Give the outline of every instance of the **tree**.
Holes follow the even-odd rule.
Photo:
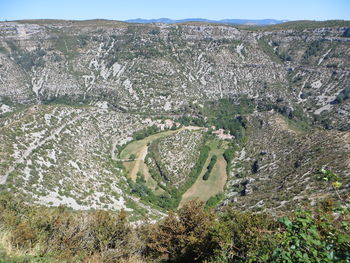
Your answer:
[[[208,180],[208,179],[213,168],[217,160],[217,156],[215,155],[213,155],[211,159],[209,164],[208,165],[206,173],[204,174],[202,179],[204,180]]]

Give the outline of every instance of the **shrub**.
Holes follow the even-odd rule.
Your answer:
[[[203,179],[204,180],[208,180],[208,179],[213,168],[217,160],[217,156],[215,155],[213,155],[208,165],[207,170],[203,176],[202,180]]]
[[[283,217],[278,220],[283,227],[283,231],[281,235],[281,242],[280,246],[275,248],[272,257],[273,261],[278,262],[347,262],[346,260],[350,258],[350,232],[348,227],[348,222],[344,221],[345,217],[338,221],[334,216],[331,208],[331,213],[321,210],[315,212],[303,210],[296,212],[293,218]]]
[[[333,104],[337,104],[341,103],[346,100],[350,98],[350,87],[346,87],[348,88],[345,88],[340,92],[332,103]]]
[[[226,168],[226,172],[229,176],[229,173],[231,169],[231,163],[234,157],[235,150],[231,145],[231,147],[225,150],[223,154],[223,156],[227,164]]]
[[[340,205],[331,199],[324,200],[314,209],[302,209],[279,218],[263,213],[238,212],[231,207],[226,207],[215,215],[211,209],[203,210],[203,203],[194,201],[188,203],[176,213],[171,211],[161,222],[130,227],[125,211],[117,213],[105,211],[73,211],[64,207],[52,208],[25,205],[8,194],[0,193],[0,216],[1,230],[9,234],[9,244],[0,248],[0,262],[138,262],[147,258],[148,262],[291,262],[347,262],[350,257],[350,215],[348,207]],[[11,250],[20,249],[30,256],[13,259],[5,253]]]
[[[38,233],[26,222],[21,222],[13,229],[11,237],[11,241],[15,246],[19,247],[32,248],[37,238]]]
[[[220,193],[216,195],[211,197],[207,200],[206,205],[207,208],[214,207],[218,204],[219,204],[222,199],[223,201],[224,195],[223,193]]]
[[[134,255],[138,254],[142,246],[134,231],[129,225],[125,212],[123,211],[116,213],[105,211],[79,212],[75,212],[63,207],[51,208],[32,206],[28,206],[8,195],[0,194],[0,214],[1,230],[10,232],[10,241],[12,246],[29,251],[35,247],[35,253],[42,255],[48,255],[59,260],[48,259],[41,262],[81,262],[82,259],[96,254],[100,255],[103,262],[118,262],[122,259],[126,259]]]
[[[278,224],[271,217],[266,214],[254,214],[247,212],[240,212],[236,211],[231,208],[226,208],[220,219],[220,223],[224,225],[227,230],[227,234],[229,235],[229,242],[225,244],[226,252],[226,257],[229,262],[267,262],[272,249],[279,240],[275,236]]]
[[[135,154],[131,154],[129,157],[130,160],[133,161],[136,159],[136,155]]]
[[[159,128],[157,126],[153,125],[154,126],[147,127],[141,130],[134,133],[133,135],[133,139],[138,140],[144,139],[145,138],[149,136],[159,132]]]
[[[148,255],[155,259],[160,259],[169,262],[202,262],[216,254],[215,253],[216,249],[220,248],[219,240],[220,240],[215,232],[215,217],[212,211],[207,211],[203,210],[203,203],[201,202],[192,201],[188,203],[179,211],[177,217],[174,213],[170,213],[162,222],[153,226],[149,236],[147,240],[146,249]]]

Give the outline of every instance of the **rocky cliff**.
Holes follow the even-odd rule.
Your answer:
[[[283,206],[292,199],[310,194],[302,186],[313,172],[322,167],[328,167],[349,177],[348,153],[350,121],[350,53],[349,22],[309,23],[290,23],[269,27],[239,27],[201,23],[165,24],[130,24],[106,20],[74,21],[36,20],[36,21],[0,22],[0,132],[1,182],[3,189],[16,189],[24,196],[33,195],[36,202],[47,204],[65,204],[78,209],[101,208],[108,209],[133,208],[141,213],[148,208],[130,195],[128,183],[115,157],[118,147],[130,140],[133,133],[147,126],[146,117],[201,116],[206,103],[228,98],[234,103],[243,98],[248,99],[255,113],[247,115],[247,141],[233,161],[233,170],[229,177],[226,194],[227,199],[246,209],[257,207],[272,208]],[[287,128],[287,119],[307,123],[312,129],[304,133]],[[276,196],[282,183],[287,190],[286,195],[266,206],[266,200]],[[277,191],[267,197],[257,193],[253,198],[249,197],[257,189],[262,192]],[[253,174],[251,168],[256,160],[261,168]],[[304,179],[295,184],[295,170]],[[314,183],[312,189],[320,189]],[[288,151],[288,144],[294,149]]]
[[[238,29],[232,26],[196,24],[167,25],[157,24],[147,25],[129,24],[104,20],[75,22],[65,21],[44,21],[6,22],[0,23],[0,95],[2,102],[37,103],[59,102],[68,103],[88,103],[96,101],[105,101],[112,107],[123,109],[127,111],[167,113],[182,111],[189,105],[225,97],[238,97],[244,94],[255,100],[256,104],[266,107],[280,103],[290,112],[301,108],[309,115],[314,115],[329,126],[341,129],[348,129],[349,102],[337,103],[336,98],[349,84],[349,40],[344,26],[306,29],[270,29],[258,30]]]

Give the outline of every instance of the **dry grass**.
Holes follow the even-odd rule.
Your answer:
[[[147,144],[159,138],[165,137],[178,131],[180,130],[178,130],[172,131],[174,130],[168,130],[170,131],[166,131],[155,134],[147,137],[141,140],[139,140],[132,142],[126,146],[120,154],[120,159],[127,159],[129,158],[131,154],[133,154],[137,155],[140,150],[143,147],[147,146]]]
[[[30,249],[26,249],[17,247],[13,244],[11,242],[11,231],[0,228],[0,257],[3,251],[4,251],[6,256],[9,258],[23,258],[25,257],[38,255],[40,250],[42,250],[42,246],[39,244]]]
[[[223,192],[227,180],[226,167],[226,162],[222,155],[223,150],[215,150],[210,153],[204,167],[206,168],[208,165],[211,158],[214,154],[218,154],[218,159],[207,181],[202,179],[202,178],[207,169],[203,169],[200,175],[197,179],[195,183],[183,194],[182,199],[179,205],[179,209],[180,208],[189,201],[197,199],[201,201],[205,202],[211,197]]]

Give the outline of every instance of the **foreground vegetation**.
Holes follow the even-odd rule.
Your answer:
[[[350,215],[348,209],[338,205],[332,200],[324,200],[317,208],[300,210],[276,219],[269,214],[257,214],[238,212],[229,207],[218,213],[204,209],[203,203],[193,201],[188,203],[176,213],[172,212],[160,222],[153,224],[146,223],[135,226],[129,225],[126,211],[116,212],[99,211],[79,212],[69,210],[63,207],[53,208],[30,206],[3,194],[0,199],[0,221],[1,225],[0,262],[273,262],[348,262],[350,255]]]

